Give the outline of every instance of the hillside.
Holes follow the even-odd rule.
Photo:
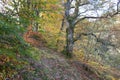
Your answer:
[[[10,80],[119,80],[120,78],[120,71],[116,69],[106,65],[101,64],[96,62],[90,61],[86,61],[78,59],[78,57],[74,56],[73,58],[69,58],[65,57],[62,53],[57,51],[57,50],[49,48],[50,47],[46,46],[46,42],[45,41],[41,39],[41,36],[37,36],[39,34],[35,33],[34,36],[36,35],[37,37],[33,37],[30,34],[28,37],[24,36],[24,39],[33,47],[28,48],[27,54],[20,54],[17,52],[15,52],[15,56],[13,55],[14,53],[9,53],[11,52],[10,50],[6,51],[1,51],[4,53],[0,55],[0,65],[1,75],[0,80],[5,80],[3,79]],[[11,56],[11,55],[15,57],[9,57]],[[7,55],[4,54],[7,53]],[[9,65],[9,69],[8,67]]]
[[[120,80],[120,22],[120,0],[0,0],[0,80]]]
[[[15,79],[14,77],[14,80],[118,80],[120,79],[120,77],[119,73],[115,74],[114,72],[108,72],[108,70],[104,70],[100,69],[102,70],[97,69],[98,67],[88,65],[87,63],[76,60],[72,60],[71,58],[71,60],[67,59],[60,54],[62,53],[59,53],[53,50],[49,49],[45,47],[40,48],[36,50],[40,51],[37,54],[37,58],[38,56],[39,60],[35,60],[31,58],[25,58],[26,61],[27,59],[29,63],[30,64],[25,67],[25,68],[20,71],[19,75],[21,76],[20,79],[19,78],[19,77]],[[34,54],[36,54],[35,52]],[[118,79],[115,79],[116,78]]]
[[[35,32],[28,32],[23,36],[25,40],[29,45],[28,49],[25,49],[28,51],[23,51],[28,53],[24,54],[22,53],[24,52],[19,52],[12,50],[14,51],[8,50],[10,49],[4,51],[4,48],[2,52],[2,47],[0,53],[3,52],[0,56],[0,68],[1,72],[0,80],[5,80],[3,79],[10,80],[119,80],[120,78],[120,71],[107,65],[102,65],[104,64],[94,61],[87,61],[80,59],[79,60],[79,56],[75,56],[72,58],[68,58],[63,55],[63,53],[56,51],[58,50],[53,49],[46,45],[47,43],[40,34],[41,33]],[[8,67],[9,65],[9,69]],[[10,57],[11,56],[13,57]]]
[[[20,70],[19,74],[16,77],[16,79],[14,77],[14,80],[118,80],[120,79],[120,72],[118,71],[112,71],[108,68],[106,68],[104,69],[105,66],[101,65],[93,65],[93,66],[88,63],[89,62],[84,62],[80,61],[75,58],[70,59],[65,57],[62,53],[58,52],[55,50],[49,48],[44,45],[46,44],[41,43],[37,44],[33,44],[34,42],[31,44],[35,47],[32,47],[37,51],[32,53],[33,57],[37,58],[35,59],[28,57],[29,58],[25,57],[23,58],[29,62],[29,63],[24,69]],[[31,40],[34,38],[29,38],[27,39],[37,42],[39,42],[39,40]]]

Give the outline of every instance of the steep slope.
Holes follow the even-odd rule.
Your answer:
[[[50,49],[47,47],[45,47],[42,41],[38,41],[41,39],[37,39],[40,37],[36,37],[38,38],[36,39],[32,37],[27,37],[26,41],[28,40],[31,45],[32,45],[36,48],[34,49],[37,51],[32,54],[37,56],[34,56],[38,58],[37,59],[36,61],[35,59],[28,57],[23,58],[29,62],[29,63],[24,69],[20,70],[19,74],[18,75],[20,76],[16,76],[16,79],[14,77],[14,80],[117,80],[120,78],[120,75],[116,76],[119,77],[116,79],[111,76],[108,76],[108,75],[107,71],[97,70],[97,68],[96,68],[92,66],[91,66],[85,62],[82,62],[78,60],[70,59],[65,58],[62,54],[63,53],[60,53],[54,50]],[[36,44],[33,43],[38,43]]]
[[[49,49],[45,47],[41,47],[43,48],[39,48],[40,55],[39,56],[40,59],[38,60],[34,60],[31,58],[24,58],[27,59],[30,64],[25,67],[27,68],[25,68],[21,71],[20,72],[21,77],[22,75],[22,79],[20,79],[20,80],[24,79],[22,80],[105,80],[101,78],[95,74],[93,70],[94,70],[93,68],[88,65],[84,63],[78,62],[80,61],[75,61],[67,59],[66,59],[61,55],[59,54],[61,53],[56,52],[53,50]],[[28,68],[29,66],[29,70]]]

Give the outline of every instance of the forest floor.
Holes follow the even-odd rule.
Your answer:
[[[78,60],[74,58],[75,59],[69,59],[65,57],[64,56],[62,53],[58,52],[55,50],[49,48],[45,46],[44,46],[43,42],[36,41],[34,38],[29,38],[28,40],[38,51],[39,52],[37,56],[38,58],[38,60],[35,60],[31,58],[26,58],[25,56],[25,61],[26,59],[29,63],[25,68],[21,70],[19,74],[21,76],[17,76],[15,80],[120,80],[120,72],[118,70],[112,69],[111,70],[107,68],[108,69],[97,68],[99,67],[89,65],[87,62],[83,62]],[[32,40],[32,43],[29,41],[30,40]],[[34,54],[36,54],[35,52]]]

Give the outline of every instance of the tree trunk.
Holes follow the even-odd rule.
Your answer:
[[[68,57],[72,57],[73,55],[73,50],[74,40],[74,36],[73,38],[74,34],[74,29],[72,25],[71,27],[70,23],[66,30],[66,56]]]
[[[34,29],[33,27],[34,31],[38,32],[39,27],[38,22],[34,22]]]

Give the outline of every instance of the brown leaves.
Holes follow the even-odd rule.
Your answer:
[[[1,66],[5,65],[5,63],[10,61],[10,58],[8,56],[4,55],[0,55],[0,66]]]
[[[34,32],[32,29],[32,26],[30,26],[29,25],[28,30],[23,36],[24,40],[32,45],[37,46],[42,46],[43,44],[42,43],[46,41],[44,40],[42,35],[38,32]]]
[[[17,75],[17,70],[15,70],[19,68],[18,67],[20,68],[21,65],[26,64],[22,62],[17,60],[13,57],[7,56],[9,55],[1,54],[0,57],[0,80],[5,80],[7,78],[12,78],[16,73]]]

